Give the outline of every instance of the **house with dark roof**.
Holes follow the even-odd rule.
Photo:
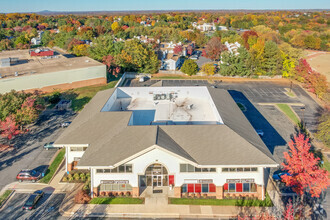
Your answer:
[[[88,169],[91,174],[91,193],[93,197],[101,195],[130,195],[134,197],[142,197],[149,192],[161,192],[170,197],[178,197],[196,195],[221,199],[227,196],[236,196],[255,197],[261,199],[265,199],[265,182],[264,173],[266,168],[279,166],[277,162],[232,98],[226,90],[204,87],[120,87],[99,92],[87,105],[55,142],[55,146],[66,148],[66,169],[68,173],[74,169]]]

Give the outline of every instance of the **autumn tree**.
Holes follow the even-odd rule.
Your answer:
[[[220,37],[214,37],[210,39],[205,48],[205,52],[207,57],[213,60],[216,60],[220,58],[220,56],[221,52],[225,50],[225,49],[224,45],[221,44],[221,40]]]
[[[193,75],[195,75],[198,71],[198,66],[196,62],[190,59],[186,59],[188,60],[185,60],[181,68],[181,71],[186,74],[190,76]]]
[[[254,31],[245,31],[242,36],[242,37],[244,41],[244,45],[247,50],[248,48],[249,50],[250,46],[248,42],[249,38],[254,36],[256,39],[258,36],[258,34]]]
[[[322,191],[328,188],[328,174],[329,174],[326,170],[319,168],[319,158],[315,158],[313,153],[310,150],[311,146],[309,142],[309,138],[307,138],[302,134],[297,135],[299,136],[295,136],[293,140],[289,142],[289,152],[284,152],[285,161],[282,165],[284,170],[287,170],[290,175],[284,175],[281,177],[283,182],[288,186],[290,186],[302,199],[303,202],[304,194],[307,193],[314,197],[319,197]]]
[[[23,126],[31,123],[37,119],[40,111],[42,107],[36,104],[36,99],[32,97],[27,97],[26,99],[21,106],[21,107],[17,112],[15,116],[15,119],[17,123],[21,128],[22,131]]]
[[[208,75],[214,75],[216,70],[216,69],[213,63],[206,63],[202,66],[201,71]]]
[[[108,55],[103,57],[103,65],[104,63],[107,67],[107,70],[110,74],[115,76],[117,77],[121,70],[121,69],[116,63],[116,62],[115,58],[111,55]]]
[[[18,126],[15,121],[14,117],[11,115],[4,120],[5,121],[0,121],[0,132],[1,136],[8,139],[9,140],[11,140],[13,136],[19,134]]]
[[[181,54],[182,50],[183,50],[182,46],[178,44],[178,45],[175,46],[173,50],[174,54],[178,54],[176,55]]]

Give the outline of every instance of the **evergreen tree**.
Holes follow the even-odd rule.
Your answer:
[[[264,56],[264,62],[261,63],[261,65],[264,71],[267,75],[280,75],[282,72],[282,59],[280,51],[276,43],[272,41],[267,41],[265,44],[263,58]]]

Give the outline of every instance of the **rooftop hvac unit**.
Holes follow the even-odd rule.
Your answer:
[[[18,76],[18,72],[15,72],[15,76],[17,77]]]

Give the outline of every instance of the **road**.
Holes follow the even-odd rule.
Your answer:
[[[33,220],[37,219],[41,219],[45,220],[50,219],[56,219],[60,216],[59,209],[60,205],[65,197],[65,193],[47,193],[38,201],[36,209],[31,211],[27,210],[22,210],[22,207],[30,194],[28,193],[15,193],[11,199],[8,202],[4,208],[0,213],[0,219],[16,220],[25,219]]]
[[[15,150],[5,153],[0,153],[0,190],[8,184],[14,182],[18,172],[23,169],[42,169],[46,167],[57,150],[44,150],[43,145],[48,142],[55,141],[58,136],[62,133],[65,128],[61,128],[60,123],[73,120],[75,114],[70,111],[61,111],[45,110],[40,116],[38,120],[29,133],[16,136],[11,140],[11,144],[14,145]]]

